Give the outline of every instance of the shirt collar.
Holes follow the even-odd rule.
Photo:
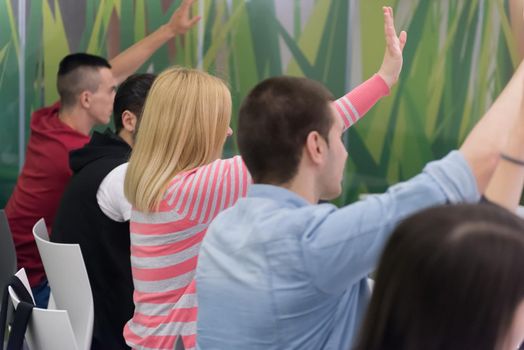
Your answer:
[[[269,198],[282,203],[287,203],[294,207],[302,207],[312,205],[303,198],[297,194],[289,190],[282,187],[272,185],[262,184],[252,184],[248,190],[247,197]]]

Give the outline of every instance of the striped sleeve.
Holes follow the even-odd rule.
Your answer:
[[[344,96],[332,103],[343,120],[346,129],[350,127],[363,117],[374,105],[381,98],[389,94],[389,87],[381,77],[377,74],[375,75],[348,93]]]
[[[189,220],[195,220],[201,223],[208,223],[221,211],[233,205],[237,199],[246,195],[248,186],[252,181],[248,171],[240,156],[237,156],[232,158],[223,160],[217,160],[205,166],[200,167],[197,171],[186,177],[179,186],[181,194],[178,194],[173,201],[175,211],[179,213],[181,217],[185,217],[189,216]]]
[[[229,159],[223,160],[223,168],[221,172],[221,181],[215,185],[216,191],[210,209],[205,219],[210,221],[223,210],[233,205],[238,199],[247,195],[248,188],[252,181],[251,177],[240,155]]]

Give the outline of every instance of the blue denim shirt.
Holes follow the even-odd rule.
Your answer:
[[[197,347],[203,350],[218,349],[222,350],[319,349],[350,349],[370,297],[366,278],[373,270],[387,239],[398,222],[412,213],[427,207],[446,203],[475,202],[480,200],[475,178],[461,153],[454,151],[443,159],[428,164],[421,174],[406,182],[393,186],[385,194],[370,196],[365,200],[339,209],[331,204],[311,205],[296,194],[283,188],[269,185],[254,185],[249,189],[248,196],[220,214],[210,226],[201,248],[196,276],[199,308],[197,326]]]

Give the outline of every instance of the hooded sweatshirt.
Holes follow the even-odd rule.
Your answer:
[[[104,134],[94,132],[91,141],[81,149],[71,152],[70,165],[74,174],[64,193],[53,227],[52,241],[60,243],[75,243],[80,245],[90,282],[93,297],[95,314],[92,349],[127,349],[122,333],[125,322],[132,317],[134,306],[132,298],[133,288],[130,259],[129,221],[123,222],[114,221],[102,212],[97,201],[97,191],[104,178],[116,167],[127,162],[131,149],[129,145],[108,129]]]
[[[58,117],[60,105],[57,101],[54,105],[37,110],[33,113],[30,124],[31,132],[27,148],[25,163],[12,194],[6,206],[5,210],[13,237],[17,254],[18,268],[25,268],[30,283],[33,288],[44,280],[45,274],[43,267],[32,232],[33,225],[40,219],[44,218],[49,230],[52,226],[62,194],[72,174],[69,165],[69,151],[83,147],[89,140],[89,136],[78,132],[62,122]]]

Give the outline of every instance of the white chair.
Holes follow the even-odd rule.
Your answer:
[[[89,350],[91,346],[94,317],[94,309],[91,288],[79,244],[62,244],[50,242],[48,233],[44,219],[40,219],[33,228],[33,233],[44,267],[49,283],[56,308],[62,310],[67,310],[70,318],[76,341],[80,350]]]
[[[32,312],[26,330],[25,339],[30,350],[79,350],[74,335],[67,311],[63,310],[48,310],[34,307]],[[33,299],[34,300],[24,268],[15,274],[22,282]],[[18,296],[10,286],[8,289],[11,300],[16,310],[20,300]]]

